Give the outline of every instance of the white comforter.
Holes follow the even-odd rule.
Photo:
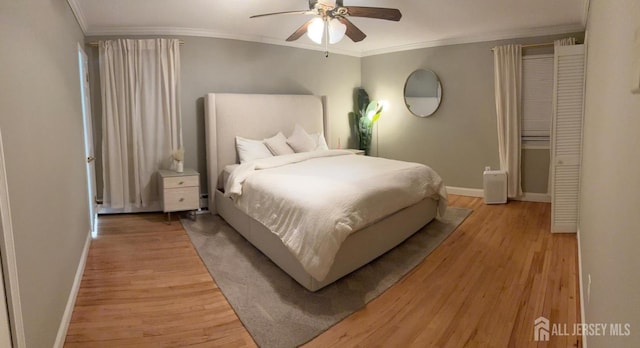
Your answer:
[[[437,173],[425,165],[373,157],[357,156],[345,150],[327,150],[272,157],[258,160],[240,165],[231,174],[225,185],[225,195],[232,198],[240,209],[276,234],[299,261],[305,270],[318,281],[322,281],[326,276],[342,243],[348,235],[393,213],[418,202],[427,197],[439,200],[439,215],[443,214],[447,203],[447,193],[443,182]]]

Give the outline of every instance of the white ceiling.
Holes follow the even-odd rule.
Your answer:
[[[344,0],[344,5],[399,8],[403,16],[400,22],[395,22],[365,18],[350,18],[368,37],[360,43],[354,43],[347,38],[329,48],[332,52],[359,56],[363,56],[409,49],[442,45],[572,32],[584,30],[587,0]],[[282,11],[309,9],[307,0],[68,0],[86,36],[109,35],[182,35],[227,38],[323,50],[319,45],[314,44],[305,36],[291,44],[284,40],[310,17],[303,15],[286,15],[249,19],[250,15]]]

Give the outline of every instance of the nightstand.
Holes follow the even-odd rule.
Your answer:
[[[171,218],[171,212],[181,211],[198,210],[200,207],[199,173],[191,169],[186,169],[180,173],[170,170],[158,170],[161,199],[164,213],[168,213],[168,222]]]
[[[365,155],[365,151],[364,150],[356,149],[344,149],[344,150],[352,152],[357,155],[363,155],[363,156]]]

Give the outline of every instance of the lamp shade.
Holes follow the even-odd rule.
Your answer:
[[[322,18],[318,17],[312,19],[307,29],[307,36],[314,42],[318,44],[322,44],[322,40],[324,35],[324,22]]]
[[[337,43],[343,39],[346,32],[346,25],[334,18],[330,20],[328,25],[329,39],[329,44],[333,44]]]

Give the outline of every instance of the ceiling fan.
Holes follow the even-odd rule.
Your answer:
[[[398,9],[354,6],[343,6],[343,0],[309,0],[309,10],[288,11],[254,15],[249,18],[256,18],[274,15],[291,14],[296,14],[313,15],[315,17],[305,23],[286,39],[286,41],[294,41],[298,39],[306,33],[312,41],[321,44],[324,36],[325,38],[325,43],[338,43],[346,34],[352,41],[357,42],[365,39],[366,35],[350,21],[347,17],[363,17],[395,21],[399,21],[403,15]]]

